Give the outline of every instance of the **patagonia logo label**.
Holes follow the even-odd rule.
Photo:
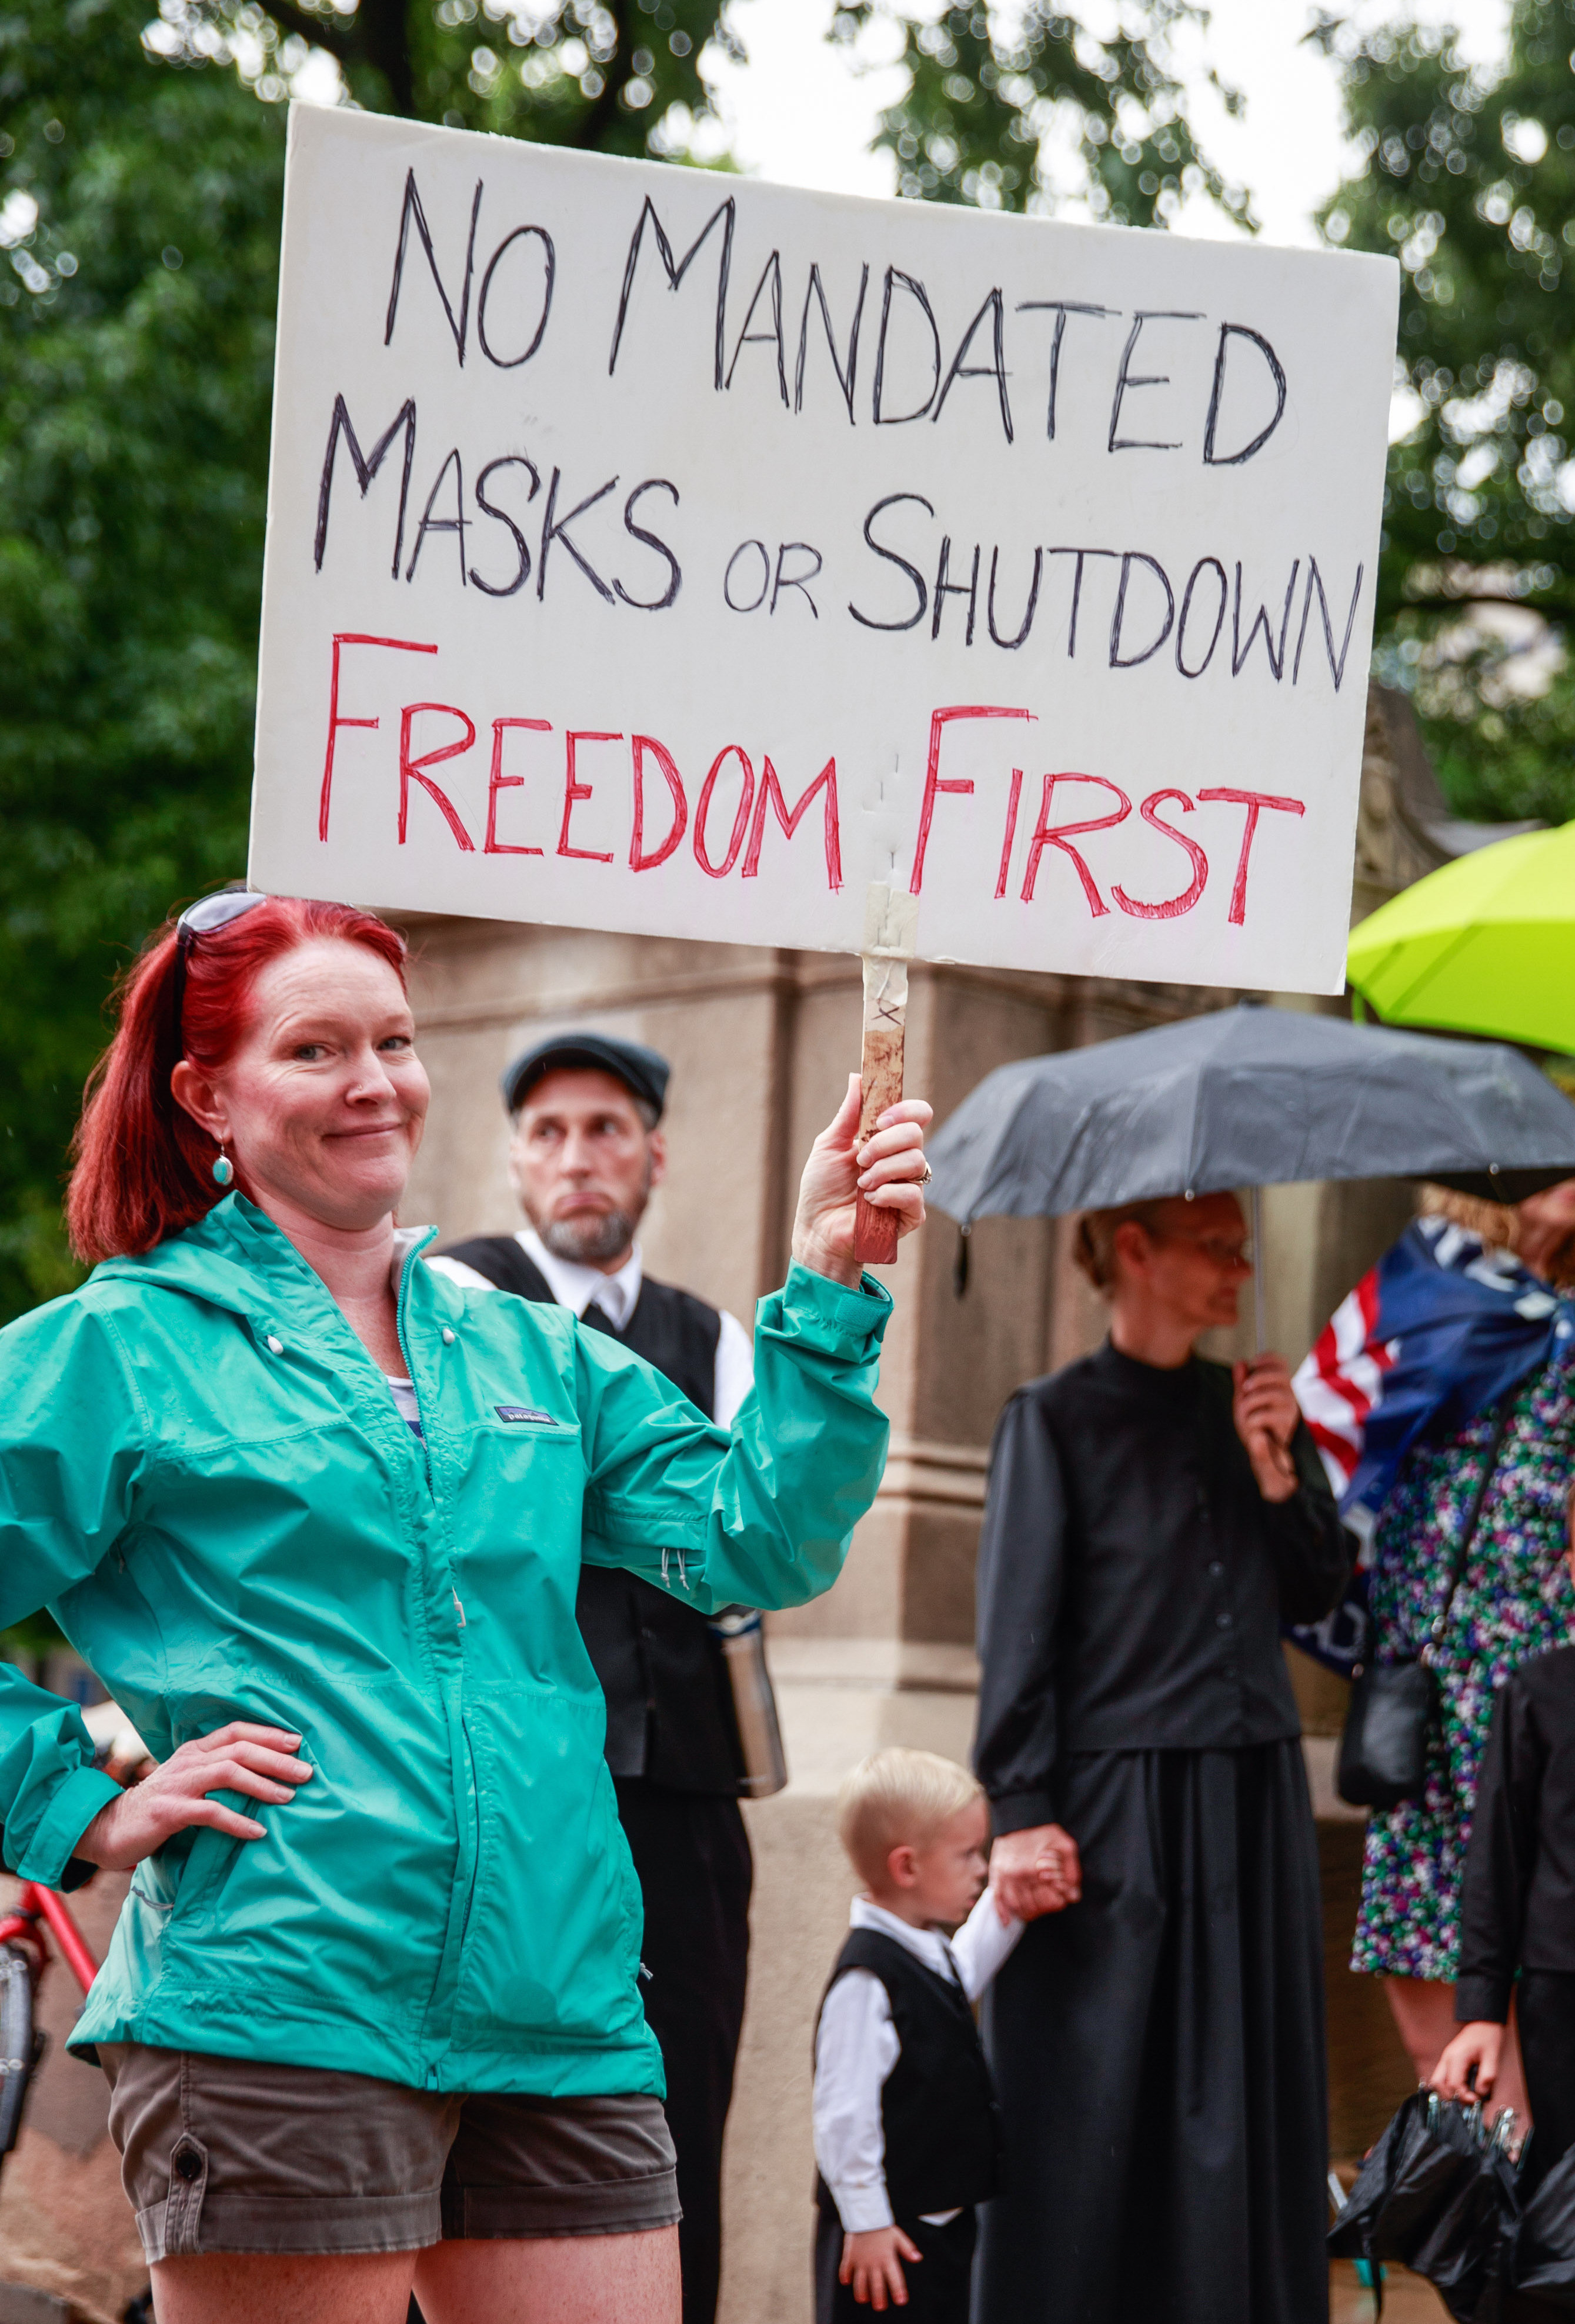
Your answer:
[[[556,1422],[551,1415],[545,1411],[533,1407],[508,1405],[496,1405],[494,1409],[499,1418],[506,1424],[528,1424],[534,1423],[556,1425]]]

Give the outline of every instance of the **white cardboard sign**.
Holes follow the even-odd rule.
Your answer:
[[[250,873],[259,886],[402,908],[856,952],[871,879],[917,893],[919,954],[1037,970],[1332,992],[1341,987],[1395,334],[1398,272],[1392,262],[845,198],[305,106],[291,115]]]

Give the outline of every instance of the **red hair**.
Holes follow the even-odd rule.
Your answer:
[[[222,1068],[249,1029],[251,991],[262,967],[304,943],[325,937],[360,944],[382,957],[405,982],[405,945],[397,931],[372,914],[338,903],[276,897],[197,939],[189,950],[180,1029],[171,1021],[178,934],[173,923],[158,931],[121,981],[115,995],[118,1020],[113,1039],[89,1076],[76,1136],[66,1214],[73,1249],[85,1263],[144,1252],[204,1217],[224,1194],[211,1176],[216,1146],[171,1094],[170,1073],[182,1056],[206,1073]]]

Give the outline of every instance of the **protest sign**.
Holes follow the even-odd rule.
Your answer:
[[[257,885],[403,908],[857,952],[871,881],[917,896],[917,955],[1038,970],[1326,991],[1341,987],[1393,357],[1398,273],[1391,261],[840,198],[332,110],[296,107],[290,123],[251,872]]]

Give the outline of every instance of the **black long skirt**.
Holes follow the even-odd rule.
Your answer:
[[[977,2324],[1327,2324],[1327,2140],[1320,1893],[1315,1838],[1299,1743],[1290,1741],[1236,1751],[1140,1751],[1072,1757],[1064,1768],[1061,1819],[1082,1850],[1082,1902],[1032,1924],[986,2000],[985,2034],[1004,2116],[1004,2191],[983,2209]]]

